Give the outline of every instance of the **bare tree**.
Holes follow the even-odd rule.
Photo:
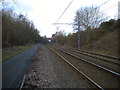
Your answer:
[[[92,6],[90,7],[81,7],[81,8],[77,10],[76,15],[74,21],[74,25],[73,26],[74,30],[78,30],[78,48],[80,48],[80,42],[81,44],[80,39],[80,30],[87,30],[87,44],[89,41],[89,37],[88,30],[96,28],[98,28],[98,26],[102,23],[100,22],[104,22],[107,18],[103,12],[101,12],[99,8]]]
[[[93,6],[89,7],[81,7],[81,8],[77,10],[76,15],[74,21],[74,26],[73,26],[75,30],[77,28],[75,27],[80,27],[81,29],[88,30],[90,28],[97,28],[99,26],[101,22],[105,21],[107,18],[104,13],[102,13],[99,9],[99,8]]]

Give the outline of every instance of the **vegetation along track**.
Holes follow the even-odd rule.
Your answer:
[[[64,49],[65,51],[69,51],[69,52],[74,54],[89,61],[99,65],[103,67],[107,68],[112,71],[115,72],[120,73],[120,69],[119,71],[120,65],[120,59],[118,57],[103,55],[94,53],[85,51],[83,51],[76,49],[61,48],[62,51]]]
[[[105,68],[93,63],[89,62],[88,61],[77,56],[73,54],[72,54],[69,52],[55,48],[56,47],[52,47],[51,50],[56,53],[68,63],[73,67],[75,68],[73,69],[79,70],[80,73],[89,80],[92,84],[97,85],[95,86],[101,89],[106,88],[118,88],[119,86],[120,74],[112,71],[108,69]]]

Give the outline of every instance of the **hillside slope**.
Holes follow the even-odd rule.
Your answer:
[[[81,49],[94,52],[99,53],[111,55],[118,56],[118,32],[116,31],[112,32],[106,34],[98,40],[92,43],[81,48]]]

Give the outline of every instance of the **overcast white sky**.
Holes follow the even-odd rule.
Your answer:
[[[14,6],[17,13],[21,12],[23,14],[28,16],[29,20],[32,20],[36,28],[40,31],[40,35],[42,36],[46,35],[47,37],[51,37],[56,31],[56,27],[59,27],[59,30],[63,30],[67,33],[72,33],[73,31],[73,30],[72,26],[68,25],[55,25],[55,26],[51,23],[55,23],[56,21],[71,1],[72,0],[13,0],[17,3]],[[65,13],[58,22],[59,23],[72,23],[75,15],[76,10],[77,10],[81,7],[94,5],[98,6],[108,0],[73,0],[73,2],[70,6]],[[106,13],[106,15],[110,17],[111,18],[117,18],[117,14],[118,10],[117,11],[118,5],[118,1],[120,0],[110,0],[109,2],[103,5],[100,9]]]

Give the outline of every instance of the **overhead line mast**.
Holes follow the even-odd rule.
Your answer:
[[[57,19],[56,23],[53,24],[55,25],[56,24],[60,24],[65,25],[63,24],[68,25],[74,25],[76,24],[68,23],[57,23],[66,11],[73,1],[74,0],[72,0],[64,11],[61,16]],[[78,20],[77,26],[78,24],[78,48],[80,48],[80,21],[78,16],[77,20]],[[107,1],[103,3],[97,7],[96,6],[95,10],[99,8],[110,1],[111,0],[107,0]],[[90,13],[94,11],[93,9],[92,11],[88,12]]]

